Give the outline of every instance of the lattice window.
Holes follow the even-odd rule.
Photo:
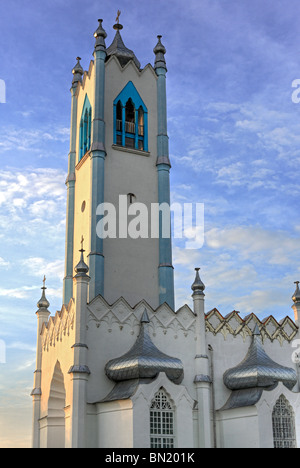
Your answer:
[[[295,423],[294,411],[286,399],[282,394],[274,406],[272,417],[273,431],[274,444],[274,448],[296,448]]]
[[[167,395],[163,389],[160,389],[153,400],[150,409],[150,426],[151,448],[173,448],[175,445],[174,422],[174,411],[173,406]]]

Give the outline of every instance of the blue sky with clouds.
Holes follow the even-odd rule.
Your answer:
[[[300,278],[299,246],[300,222],[298,215],[300,146],[300,105],[292,102],[292,81],[300,78],[299,35],[300,2],[291,0],[287,4],[277,0],[152,0],[148,1],[108,0],[83,2],[78,0],[12,0],[0,6],[0,78],[6,82],[6,103],[0,105],[0,337],[6,348],[6,364],[0,364],[0,447],[29,446],[31,435],[31,392],[35,365],[36,321],[35,313],[43,276],[47,275],[48,297],[52,314],[60,308],[64,258],[65,186],[69,140],[71,71],[77,55],[81,55],[84,68],[88,68],[94,45],[93,33],[101,16],[108,34],[107,47],[114,38],[113,26],[118,8],[122,11],[123,40],[134,51],[143,66],[154,61],[153,49],[157,34],[162,34],[167,51],[168,79],[168,109],[173,201],[205,203],[205,245],[199,250],[181,249],[181,242],[174,242],[174,261],[176,276],[177,306],[190,302],[190,286],[194,278],[193,268],[199,265],[206,288],[207,311],[216,306],[224,316],[235,308],[243,315],[254,312],[262,319],[272,313],[278,320],[291,313],[291,297],[294,290],[293,282]]]

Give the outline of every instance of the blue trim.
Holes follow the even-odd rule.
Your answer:
[[[122,107],[126,107],[125,106],[130,97],[131,98],[134,104],[136,109],[138,109],[141,105],[144,111],[144,112],[148,112],[147,108],[144,103],[134,85],[130,80],[127,84],[119,94],[114,101],[114,105],[116,105],[118,101],[120,101],[122,105]]]
[[[89,301],[93,300],[99,294],[104,296],[104,268],[103,245],[103,240],[97,236],[96,231],[97,219],[96,212],[98,205],[104,202],[105,162],[106,155],[105,146],[105,130],[104,111],[105,89],[105,65],[106,51],[96,50],[94,54],[95,58],[95,91],[94,112],[92,124],[93,128],[93,139],[91,148],[92,168],[92,182],[91,205],[91,249],[89,255],[89,264],[91,280],[89,284]]]
[[[159,67],[156,71],[158,76],[157,85],[158,119],[157,150],[158,192],[158,198],[159,204],[166,203],[170,206],[170,164],[160,161],[169,161],[169,143],[167,131],[167,110],[166,87],[166,70]],[[162,304],[166,301],[174,311],[175,305],[174,276],[174,270],[172,266],[172,245],[171,232],[169,238],[162,238],[162,221],[160,217],[159,246],[159,303]],[[170,225],[171,227],[171,218]]]
[[[117,135],[121,137],[121,145],[125,147],[126,138],[132,138],[136,141],[134,145],[135,149],[139,149],[139,141],[143,141],[143,150],[148,152],[148,111],[146,106],[137,90],[134,85],[130,80],[127,84],[115,99],[113,103],[114,129],[113,138],[114,144],[117,144]],[[131,99],[133,103],[135,110],[135,123],[136,125],[135,134],[130,134],[126,133],[125,126],[125,106],[129,99]],[[143,136],[138,134],[138,110],[140,107],[143,109],[144,117],[144,132]],[[117,105],[120,101],[122,108],[122,131],[117,131]]]
[[[79,162],[82,158],[91,147],[91,139],[92,117],[92,108],[89,100],[87,94],[85,97],[80,123],[80,128],[79,151]]]

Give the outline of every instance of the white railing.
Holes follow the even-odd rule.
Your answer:
[[[126,120],[125,125],[125,132],[128,133],[135,134],[136,126],[134,122],[127,122]],[[124,131],[123,130],[122,125],[122,120],[118,120],[117,118],[116,123],[116,130],[120,132]],[[144,136],[144,126],[142,125],[138,125],[138,135],[140,136]]]

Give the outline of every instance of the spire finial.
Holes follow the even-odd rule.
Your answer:
[[[153,51],[156,56],[155,61],[155,67],[154,65],[155,70],[159,68],[162,68],[166,70],[167,71],[165,56],[164,56],[166,53],[166,49],[162,43],[161,41],[162,35],[158,35],[157,38],[158,38],[158,42]]]
[[[205,286],[203,282],[201,281],[199,273],[200,269],[201,268],[195,268],[196,274],[195,280],[191,288],[193,291],[193,295],[204,295]]]
[[[296,284],[296,289],[294,294],[292,298],[292,299],[294,302],[295,303],[299,303],[300,301],[300,294],[299,283],[300,283],[299,281],[295,281],[294,284]]]
[[[75,269],[76,273],[77,273],[75,277],[78,277],[87,276],[88,270],[89,272],[89,268],[87,265],[84,260],[84,253],[85,251],[83,247],[84,239],[83,235],[82,234],[81,241],[81,248],[79,251],[81,254],[79,263],[76,265]]]
[[[39,309],[39,310],[44,309],[48,310],[47,309],[49,308],[50,304],[46,297],[45,293],[46,289],[47,289],[45,285],[46,281],[46,277],[44,274],[43,283],[42,292],[42,296],[37,305]]]
[[[97,29],[94,34],[95,39],[96,37],[95,49],[96,51],[101,50],[106,51],[106,49],[105,38],[107,37],[107,33],[106,32],[103,28],[102,25],[103,19],[98,19],[99,25]]]
[[[121,13],[121,12],[119,9],[117,12],[117,16],[115,21],[116,21],[117,24],[119,24],[119,20]]]
[[[73,75],[74,75],[73,80],[72,82],[73,86],[77,86],[78,82],[80,82],[82,81],[82,77],[84,73],[84,71],[80,63],[81,59],[79,56],[76,58],[77,62],[72,71]]]
[[[117,30],[121,30],[123,29],[123,25],[120,24],[120,18],[121,12],[122,11],[118,10],[116,20],[115,20],[116,22],[114,26],[113,25],[113,29]]]

